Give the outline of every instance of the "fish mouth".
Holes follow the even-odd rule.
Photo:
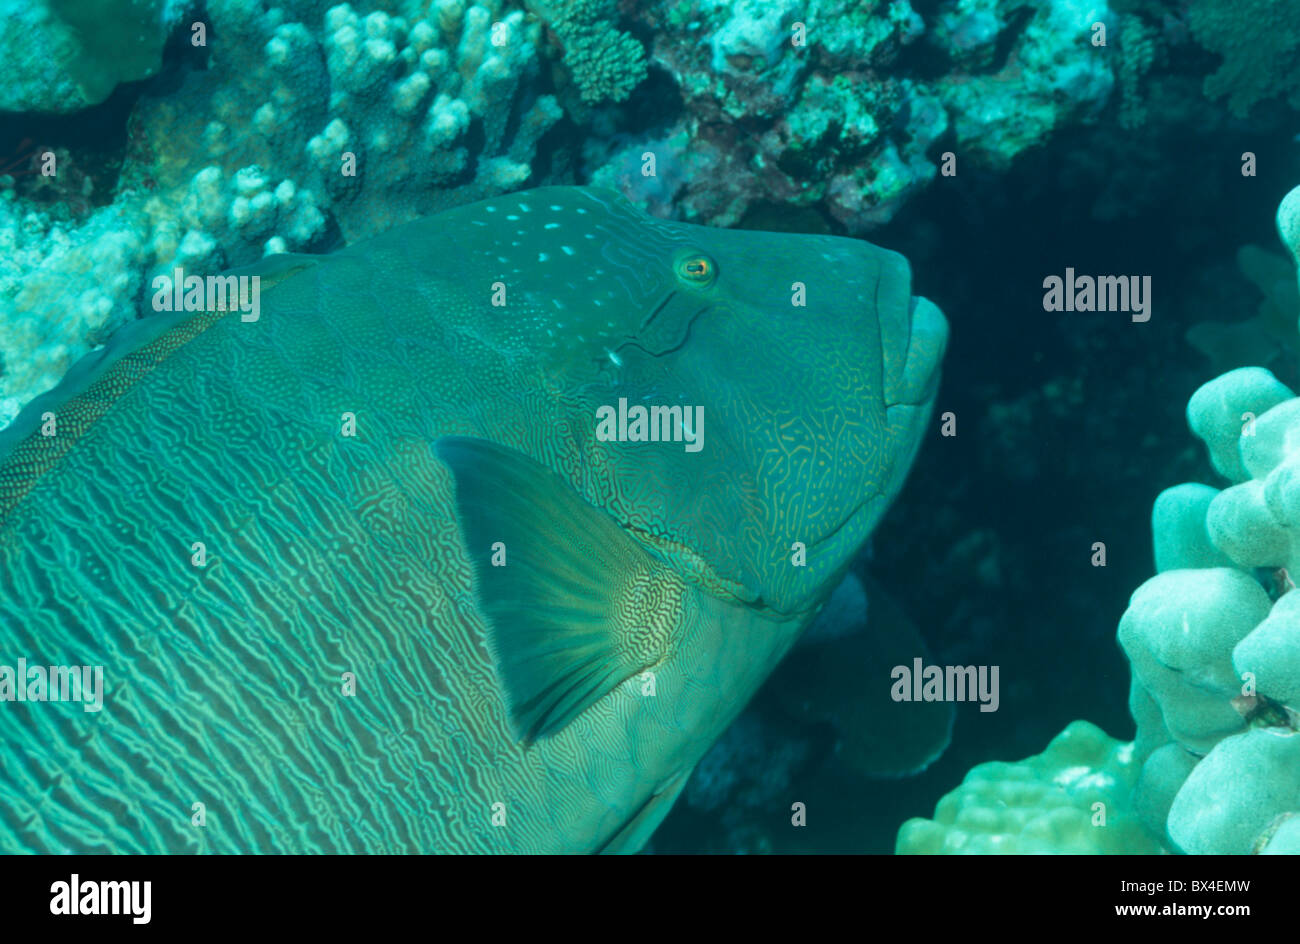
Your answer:
[[[901,333],[905,340],[905,346],[901,350],[896,346],[891,349],[882,330],[883,392],[885,407],[928,405],[934,400],[941,372],[940,367],[947,344],[949,330],[946,318],[934,303],[921,296],[912,296],[909,303],[907,331]]]
[[[883,316],[880,325],[880,403],[884,409],[884,439],[873,447],[892,456],[872,485],[844,508],[837,520],[826,520],[823,528],[807,539],[808,571],[817,570],[820,580],[788,595],[774,592],[792,615],[816,609],[842,577],[903,486],[925,435],[941,379],[941,367],[949,334],[948,322],[938,307],[925,297],[909,295],[907,305],[893,304],[892,320]],[[889,308],[877,303],[877,312],[889,312]]]
[[[666,519],[648,527],[646,520],[631,520],[618,510],[610,511],[625,531],[641,545],[710,597],[760,613],[776,621],[801,618],[815,611],[840,578],[899,490],[918,451],[937,391],[948,333],[947,321],[938,307],[924,297],[910,295],[907,303],[893,306],[900,316],[893,325],[881,325],[880,407],[884,408],[886,430],[881,447],[894,457],[876,486],[846,505],[836,519],[822,518],[821,526],[801,539],[806,545],[809,577],[816,571],[814,582],[793,581],[787,571],[789,547],[774,531],[768,537],[777,560],[760,550],[758,558],[743,554],[712,561],[723,546],[712,544],[707,535],[689,527],[675,528]],[[761,507],[751,511],[763,518]],[[807,482],[804,488],[816,488],[816,483]],[[769,527],[777,522],[762,520]]]

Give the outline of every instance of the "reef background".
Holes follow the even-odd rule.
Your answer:
[[[0,1],[0,421],[1,425],[115,328],[143,312],[150,279],[178,267],[210,274],[274,251],[326,251],[436,209],[531,185],[591,182],[616,187],[653,213],[704,224],[857,235],[907,255],[920,293],[937,302],[953,325],[938,411],[957,414],[958,436],[926,442],[902,497],[876,533],[860,568],[900,603],[940,663],[1001,665],[1001,708],[994,714],[959,705],[951,747],[923,775],[873,780],[846,766],[833,725],[799,724],[765,690],[709,758],[652,843],[654,851],[891,851],[899,823],[923,815],[977,762],[1034,755],[1071,720],[1086,716],[1117,737],[1131,738],[1127,663],[1114,638],[1130,593],[1151,573],[1150,504],[1159,489],[1179,481],[1217,481],[1201,448],[1187,436],[1183,404],[1204,380],[1259,358],[1294,388],[1300,342],[1291,311],[1289,333],[1252,324],[1265,295],[1238,267],[1238,249],[1253,244],[1283,258],[1271,224],[1278,200],[1300,177],[1296,126],[1300,6],[1279,0],[1037,0],[558,2],[382,0],[335,5],[324,0],[85,3]],[[1044,313],[1042,279],[1065,270],[1152,276],[1151,322],[1133,325],[1123,313]],[[789,829],[788,796],[809,804],[808,827]],[[359,156],[358,177],[337,173],[346,151]],[[505,22],[514,40],[494,48],[491,24]],[[1090,45],[1091,23],[1107,23],[1107,46]],[[794,22],[807,24],[808,46],[789,46]],[[1106,542],[1107,566],[1091,566],[1092,542]],[[1242,152],[1256,154],[1257,176],[1241,175]],[[945,151],[956,155],[956,176],[939,173]],[[46,153],[57,156],[57,176],[39,173]],[[88,24],[109,22],[121,30],[96,37]],[[192,43],[194,22],[206,24],[206,45]],[[655,176],[641,174],[646,152],[656,155]]]
[[[1192,325],[1250,316],[1261,298],[1231,260],[1241,244],[1275,247],[1272,212],[1300,169],[1294,141],[1279,132],[1266,142],[1275,172],[1254,180],[1233,180],[1242,132],[1189,135],[1171,128],[1159,151],[1179,157],[1151,163],[1163,192],[1134,191],[1132,217],[1097,221],[1090,212],[1096,194],[1106,192],[1110,169],[1098,166],[1090,177],[1068,172],[1115,133],[1101,127],[1063,136],[1019,161],[1014,177],[951,184],[953,191],[923,195],[871,239],[909,255],[919,292],[953,311],[953,329],[938,410],[958,415],[958,436],[925,443],[902,495],[872,537],[873,555],[861,565],[907,609],[940,664],[1000,664],[1002,706],[993,714],[960,704],[950,748],[920,776],[895,780],[857,777],[834,760],[834,736],[826,733],[795,760],[776,755],[764,772],[820,813],[802,830],[790,830],[785,806],[717,841],[779,852],[892,852],[898,825],[911,816],[931,816],[936,802],[977,763],[1033,756],[1074,718],[1088,718],[1115,737],[1131,740],[1135,727],[1127,706],[1129,666],[1114,637],[1131,592],[1152,573],[1150,507],[1158,490],[1181,481],[1218,482],[1202,447],[1188,436],[1183,407],[1191,393],[1218,371],[1183,338]],[[1043,313],[1041,279],[1069,264],[1082,272],[1140,272],[1152,275],[1155,313],[1148,324],[1132,324],[1123,313]],[[658,851],[689,851],[720,822],[714,815],[693,815],[689,802],[680,804],[654,839]],[[1295,382],[1296,363],[1282,359],[1270,366],[1284,382]],[[1107,544],[1107,566],[1091,566],[1093,541]],[[1201,199],[1216,181],[1231,191]],[[771,692],[762,692],[754,710],[773,703]]]

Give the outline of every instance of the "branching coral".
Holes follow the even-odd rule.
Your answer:
[[[527,0],[531,9],[549,24],[562,47],[564,63],[584,102],[591,104],[607,101],[623,101],[645,77],[647,69],[644,49],[634,37],[615,28],[611,22],[618,16],[614,0]]]
[[[1288,0],[1194,0],[1190,9],[1189,25],[1196,40],[1207,49],[1224,57],[1222,64],[1204,83],[1205,94],[1212,98],[1227,97],[1229,108],[1235,116],[1244,117],[1257,102],[1280,95],[1285,95],[1293,106],[1300,107],[1300,5]]]
[[[148,279],[182,266],[199,275],[254,261],[265,253],[319,248],[326,239],[353,241],[422,215],[519,187],[530,177],[539,140],[562,115],[557,100],[536,90],[541,26],[509,0],[403,0],[368,11],[311,0],[269,9],[255,0],[209,0],[204,16],[209,68],[180,70],[164,94],[143,96],[131,113],[128,149],[112,205],[76,214],[26,203],[24,189],[0,182],[0,236],[11,245],[0,256],[0,427],[7,423],[25,401],[55,383],[71,363],[116,327],[139,316]],[[71,182],[67,161],[60,161],[57,182]]]
[[[1159,33],[1136,15],[1123,16],[1117,45],[1120,56],[1117,78],[1120,89],[1120,103],[1119,122],[1122,128],[1131,130],[1141,127],[1146,121],[1146,107],[1140,93],[1140,85],[1143,77],[1150,69],[1155,60]]]
[[[1201,322],[1186,330],[1186,340],[1209,359],[1214,370],[1221,373],[1233,368],[1250,365],[1268,366],[1284,353],[1293,359],[1300,357],[1300,333],[1297,329],[1297,320],[1300,315],[1300,292],[1297,288],[1295,264],[1281,256],[1248,244],[1237,253],[1237,266],[1241,274],[1259,290],[1263,297],[1254,316],[1249,319],[1229,322],[1209,321]]]

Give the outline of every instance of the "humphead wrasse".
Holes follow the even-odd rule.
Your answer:
[[[277,256],[237,275],[260,277],[260,311],[178,311],[133,321],[0,434],[0,664],[0,834],[0,850],[115,852],[636,851],[662,820],[701,755],[733,719],[826,600],[902,483],[929,416],[948,328],[936,307],[913,295],[902,256],[849,238],[711,229],[650,218],[611,191],[558,187],[502,196],[409,224],[330,256]],[[102,706],[68,696],[73,681],[93,686],[91,667],[102,667]]]

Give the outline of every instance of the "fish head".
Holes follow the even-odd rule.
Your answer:
[[[931,410],[947,335],[946,319],[932,303],[911,294],[909,265],[901,255],[852,238],[711,228],[652,218],[613,191],[559,186],[500,197],[471,208],[476,218],[462,228],[464,250],[488,260],[515,291],[500,329],[535,359],[553,403],[560,404],[562,437],[551,464],[646,546],[675,563],[714,595],[788,615],[813,609],[825,599],[902,484]],[[509,223],[489,242],[486,224],[494,218]],[[636,429],[637,407],[645,408],[645,422]]]

